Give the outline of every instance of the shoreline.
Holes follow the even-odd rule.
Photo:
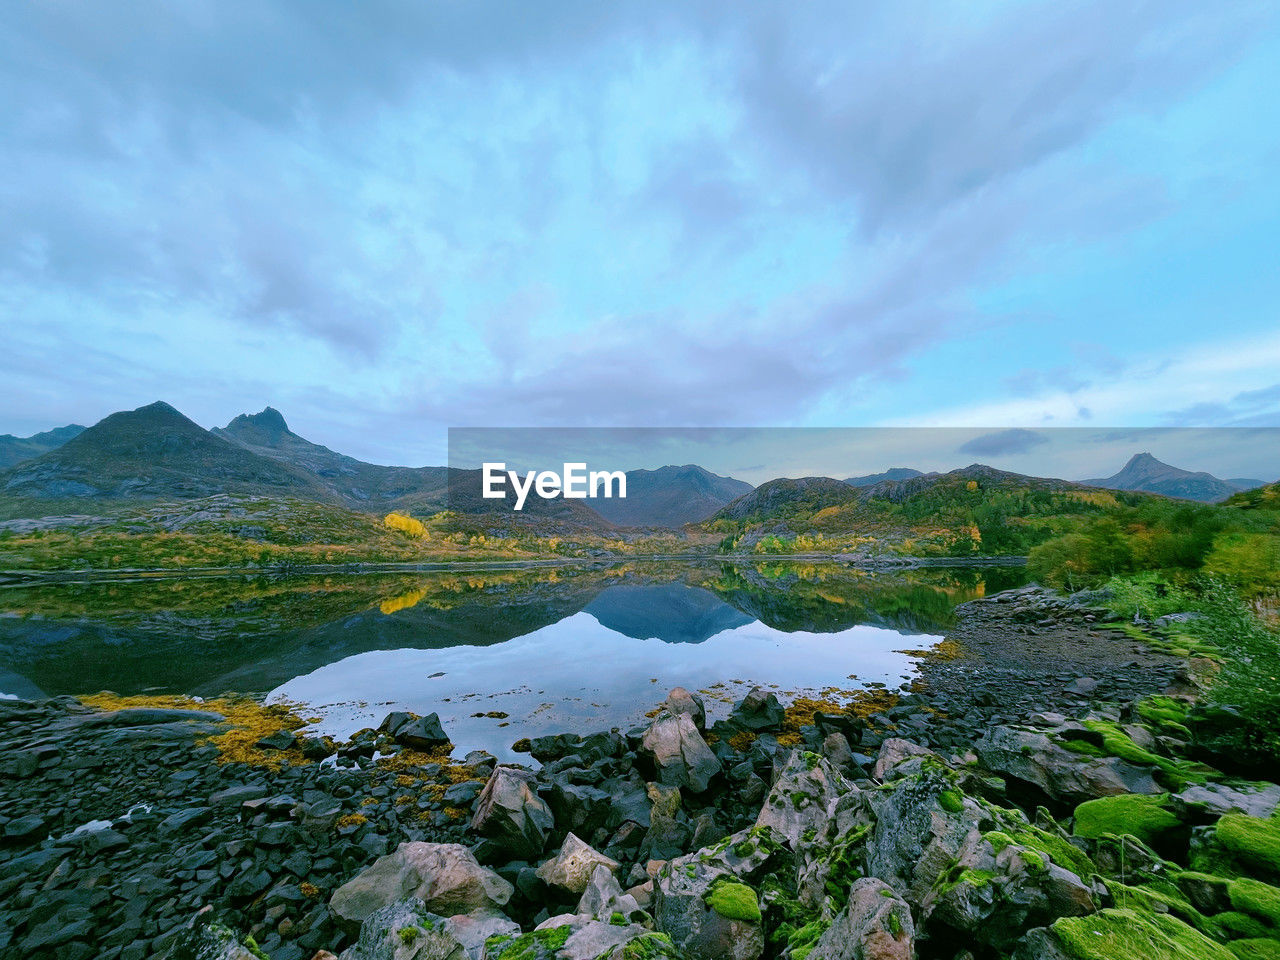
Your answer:
[[[731,563],[787,562],[822,562],[869,570],[900,570],[930,568],[1018,567],[1026,565],[1026,556],[856,558],[846,554],[677,554],[571,558],[546,558],[511,560],[441,561],[326,564],[226,567],[93,569],[77,570],[0,570],[0,589],[58,583],[115,582],[184,579],[210,579],[257,576],[274,578],[334,575],[358,576],[383,573],[458,572],[552,568],[567,566],[604,568],[634,562]]]

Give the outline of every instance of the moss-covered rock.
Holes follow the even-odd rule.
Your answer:
[[[1074,960],[1203,960],[1238,960],[1235,954],[1178,919],[1167,915],[1148,913],[1127,909],[1108,909],[1088,916],[1066,918],[1056,921],[1050,928],[1065,954]]]
[[[1152,843],[1180,826],[1179,818],[1167,809],[1168,794],[1148,795],[1126,794],[1087,801],[1077,806],[1074,812],[1073,834],[1088,839],[1097,839],[1107,835],[1134,835],[1146,843]]]
[[[1253,879],[1243,878],[1232,882],[1228,889],[1231,905],[1238,911],[1248,914],[1261,920],[1273,928],[1280,928],[1280,888]]]
[[[1239,960],[1280,960],[1280,940],[1256,938],[1233,941],[1228,947]]]
[[[1280,880],[1280,819],[1275,816],[1266,819],[1231,813],[1220,818],[1214,829],[1215,840],[1230,857],[1259,875],[1267,878]]]

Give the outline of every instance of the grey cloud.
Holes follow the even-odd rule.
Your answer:
[[[1266,12],[1259,6],[1237,7],[1228,14],[1186,1],[1174,3],[1027,5],[995,18],[984,30],[960,29],[932,9],[901,6],[879,14],[897,27],[889,48],[878,47],[876,34],[834,27],[850,9],[841,3],[759,9],[746,34],[751,52],[740,79],[757,134],[789,163],[804,166],[830,190],[858,198],[867,231],[928,218],[940,207],[981,194],[994,183],[1031,168],[1082,139],[1112,118],[1122,103],[1148,105],[1181,88],[1247,40]],[[1177,40],[1191,33],[1198,38],[1193,46]]]
[[[1038,432],[1018,428],[989,433],[969,440],[958,448],[958,453],[982,456],[995,456],[1026,453],[1038,446],[1048,443],[1048,439]]]

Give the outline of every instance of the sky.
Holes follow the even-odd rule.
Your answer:
[[[0,29],[0,433],[23,435],[164,399],[207,427],[273,404],[302,436],[374,463],[443,463],[449,426],[1124,428],[1280,426],[1280,7],[1273,2],[834,3],[474,2],[143,0],[125,5],[56,0],[10,6]]]

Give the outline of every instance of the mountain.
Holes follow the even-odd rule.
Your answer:
[[[190,499],[225,493],[285,495],[325,500],[326,489],[303,471],[258,455],[211,434],[166,403],[158,402],[130,411],[114,413],[56,448],[0,474],[0,488],[7,496],[27,498]]]
[[[450,474],[446,467],[407,467],[375,465],[341,454],[292,433],[280,412],[269,406],[259,413],[238,415],[224,428],[214,428],[213,434],[252,453],[280,462],[307,473],[329,490],[334,498],[350,506],[409,509],[431,512],[445,508]]]
[[[958,493],[962,487],[967,491],[969,482],[977,483],[984,491],[1022,489],[1048,491],[1061,491],[1080,487],[1080,484],[1058,479],[1035,477],[997,469],[984,464],[975,463],[943,474],[929,473],[901,480],[887,480],[859,489],[862,500],[883,500],[899,504],[929,491],[937,495]]]
[[[827,477],[807,477],[798,479],[782,478],[769,481],[733,501],[718,512],[714,518],[742,521],[785,518],[804,513],[812,513],[827,507],[842,505],[859,500],[859,491],[842,481]]]
[[[85,427],[77,424],[72,424],[22,438],[7,434],[0,436],[0,471],[57,448],[84,431]]]
[[[736,609],[706,589],[678,583],[654,585],[618,585],[604,590],[583,608],[605,627],[635,639],[659,639],[667,643],[700,643],[721,632],[751,623],[754,618]]]
[[[1263,487],[1268,485],[1268,481],[1246,478],[1228,478],[1225,482],[1234,487],[1239,491],[1247,491]]]
[[[855,487],[869,487],[885,481],[894,481],[910,479],[925,475],[920,471],[911,468],[899,467],[893,467],[881,473],[847,478],[842,482]]]
[[[1085,485],[1109,489],[1157,493],[1165,496],[1204,502],[1220,502],[1243,488],[1217,478],[1206,472],[1193,472],[1181,469],[1162,462],[1149,453],[1144,452],[1133,456],[1119,472],[1110,477],[1080,481]]]
[[[595,498],[590,501],[592,507],[607,520],[617,525],[630,526],[653,526],[677,528],[709,518],[725,505],[754,489],[751,485],[739,480],[714,474],[697,465],[689,464],[681,466],[665,466],[655,470],[640,469],[627,472],[627,496],[623,498]]]

